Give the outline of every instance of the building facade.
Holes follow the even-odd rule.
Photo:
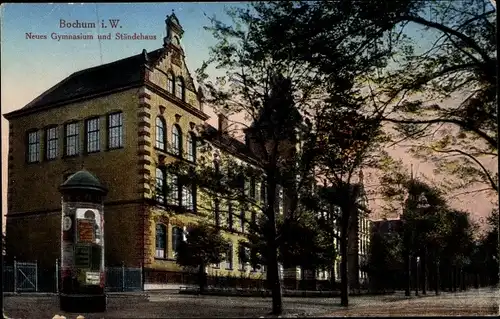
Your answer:
[[[247,230],[244,220],[256,219],[253,211],[240,209],[238,203],[216,202],[192,184],[182,181],[165,170],[166,165],[175,161],[183,161],[195,167],[201,159],[197,146],[200,139],[207,141],[213,148],[208,160],[214,163],[225,158],[235,159],[240,163],[259,169],[259,162],[251,150],[251,142],[243,143],[227,134],[227,119],[220,115],[218,128],[207,125],[201,90],[197,90],[187,67],[181,42],[184,31],[174,13],[165,20],[167,34],[160,49],[135,55],[121,60],[76,72],[45,92],[21,109],[4,115],[9,122],[7,245],[7,258],[28,261],[37,260],[40,265],[50,267],[60,257],[61,197],[58,187],[71,175],[83,168],[93,173],[109,191],[105,201],[105,259],[108,266],[144,267],[145,289],[168,288],[170,284],[179,285],[185,271],[174,261],[180,241],[184,239],[190,227],[201,219],[210,219],[223,230],[223,235],[231,242],[232,250],[221,264],[208,267],[208,275],[265,279],[265,267],[253,269],[239,259]],[[263,184],[258,181],[246,181],[244,191],[258,203],[265,199]],[[278,185],[277,211],[280,215],[287,210],[287,193]],[[241,210],[241,218],[235,218],[234,209]],[[356,236],[356,242],[365,240],[364,235]],[[359,254],[363,254],[365,245],[361,244]],[[294,274],[301,277],[300,271],[293,269]]]

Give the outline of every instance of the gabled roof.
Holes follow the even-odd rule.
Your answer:
[[[59,105],[82,97],[94,95],[117,89],[125,88],[142,83],[144,78],[144,65],[147,63],[154,63],[163,53],[163,47],[154,51],[147,53],[146,52],[106,64],[82,70],[72,74],[46,91],[22,108],[4,115],[8,119],[15,115],[48,107]]]
[[[227,134],[222,133],[214,127],[208,124],[205,124],[204,129],[202,133],[202,137],[208,141],[219,147],[223,150],[228,152],[237,157],[250,162],[255,165],[260,166],[260,163],[258,158],[250,149],[246,144]]]

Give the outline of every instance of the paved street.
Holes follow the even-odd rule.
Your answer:
[[[366,296],[350,298],[350,306],[347,310],[340,307],[338,298],[329,299],[325,298],[284,298],[285,317],[294,316],[394,316],[411,315],[415,316],[430,315],[452,316],[461,315],[493,315],[498,314],[499,293],[488,288],[460,293],[445,293],[437,297],[432,295],[425,297],[407,299],[402,292],[388,296]],[[172,317],[177,318],[198,317],[202,318],[213,317],[257,317],[268,316],[271,304],[271,298],[238,297],[197,296],[155,292],[145,296],[138,294],[110,294],[107,312],[103,314],[83,314],[87,319],[100,318],[157,318]],[[76,318],[77,314],[65,314],[58,311],[58,301],[56,296],[6,296],[4,300],[5,313],[12,318],[52,318],[55,313],[65,315],[67,319]]]

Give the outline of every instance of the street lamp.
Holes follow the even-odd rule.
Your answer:
[[[415,295],[418,296],[419,294],[419,278],[420,260],[420,256],[417,256],[416,259],[416,276],[415,291]]]

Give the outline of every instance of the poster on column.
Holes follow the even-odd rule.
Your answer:
[[[82,208],[76,209],[76,217],[78,225],[77,232],[77,242],[81,243],[98,244],[100,245],[102,242],[102,224],[100,212],[96,209]]]

